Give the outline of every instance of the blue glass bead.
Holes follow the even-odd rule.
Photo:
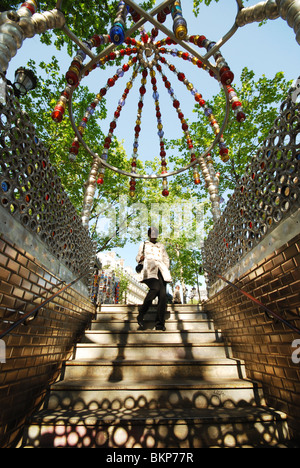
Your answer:
[[[216,42],[210,42],[210,43],[207,48],[208,51],[212,49],[216,44]]]
[[[122,27],[121,23],[115,23],[111,29],[110,32],[110,37],[113,43],[117,45],[119,45],[123,43],[125,39],[125,34],[123,26]]]
[[[7,182],[2,182],[1,185],[3,191],[6,192],[9,190],[9,186]]]

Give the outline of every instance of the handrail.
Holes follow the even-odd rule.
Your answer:
[[[300,329],[299,329],[281,316],[275,312],[270,310],[268,307],[263,304],[257,299],[248,293],[244,291],[231,282],[221,275],[213,271],[206,267],[200,266],[199,271],[200,272],[202,270],[212,275],[217,277],[225,282],[237,290],[266,311],[268,316],[269,316],[269,314],[283,323],[291,329],[297,333],[300,334]]]
[[[73,285],[89,274],[89,272],[85,272],[77,278],[66,285],[47,299],[40,304],[31,311],[26,314],[20,319],[18,320],[13,324],[6,330],[0,334],[0,339],[1,339],[11,332],[11,331],[19,325],[23,323],[30,317],[37,314],[38,311],[43,307],[50,302],[56,297]]]

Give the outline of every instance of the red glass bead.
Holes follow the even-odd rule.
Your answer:
[[[173,105],[174,108],[178,109],[180,105],[179,101],[178,100],[174,100]]]
[[[98,185],[102,185],[104,183],[104,179],[102,178],[98,178],[97,183]]]
[[[73,147],[73,144],[72,147],[70,149],[70,153],[77,155],[79,150],[77,149],[79,148]]]
[[[221,81],[223,85],[227,85],[231,84],[234,78],[234,75],[232,71],[228,69],[229,70],[224,70],[223,73],[221,69]]]
[[[242,105],[242,103],[238,101],[236,101],[232,103],[232,108],[234,111],[237,107],[241,107]]]
[[[202,47],[204,42],[206,39],[206,37],[202,35],[202,36],[199,37],[197,41],[197,45],[200,47]]]
[[[66,73],[66,79],[68,83],[68,84],[73,85],[77,84],[79,80],[78,75],[74,71],[70,70]]]
[[[94,41],[96,47],[100,46],[101,45],[101,41],[100,36],[95,34],[92,38]]]
[[[27,8],[32,14],[32,16],[35,12],[35,9],[33,5],[27,2],[24,3],[20,6]]]
[[[51,115],[53,120],[58,123],[60,123],[62,121],[63,117],[63,113],[60,111],[55,109],[52,113]]]
[[[162,195],[165,197],[169,196],[169,191],[166,189],[165,188],[162,192]]]
[[[239,113],[238,111],[237,118],[236,116],[238,122],[244,122],[246,120],[246,116],[245,116],[244,112],[240,111]]]
[[[162,11],[160,12],[159,12],[157,16],[157,20],[161,23],[164,23],[166,19],[166,14]]]

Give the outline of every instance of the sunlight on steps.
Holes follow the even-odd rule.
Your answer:
[[[169,306],[165,332],[154,331],[155,308],[146,315],[146,331],[140,331],[136,322],[137,306],[103,306],[74,350],[73,359],[66,362],[60,380],[53,385],[43,406],[27,427],[23,439],[22,447],[168,448],[259,447],[287,447],[289,438],[285,414],[266,407],[262,389],[257,383],[247,380],[243,363],[233,359],[230,347],[223,343],[220,331],[215,329],[212,322],[201,306],[192,305]]]

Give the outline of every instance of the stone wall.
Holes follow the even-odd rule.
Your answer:
[[[289,418],[289,426],[293,435],[299,439],[300,435],[300,365],[297,360],[300,356],[300,335],[294,332],[285,325],[267,316],[263,310],[249,299],[231,286],[226,286],[212,294],[206,305],[214,320],[217,328],[221,329],[226,342],[232,346],[233,357],[244,361],[248,377],[262,383],[267,401],[269,405],[286,413]],[[271,310],[281,315],[300,329],[300,233],[291,240],[256,263],[247,271],[234,281],[234,284],[259,300]],[[293,347],[294,340],[299,340],[298,347]]]
[[[86,228],[82,226],[81,220],[63,188],[55,169],[50,163],[48,151],[36,136],[34,127],[12,94],[7,88],[6,105],[0,102],[0,307],[0,335],[27,313],[57,292],[63,285],[68,284],[83,274],[88,273],[82,280],[55,298],[41,309],[36,318],[25,325],[19,325],[0,340],[0,447],[13,447],[21,433],[24,422],[42,401],[48,387],[58,377],[63,361],[69,357],[75,344],[90,321],[94,312],[89,289],[95,257],[95,247]]]
[[[232,346],[234,357],[245,361],[248,377],[262,383],[264,387],[267,400],[270,405],[287,413],[291,429],[299,439],[300,433],[300,363],[297,363],[300,352],[300,341],[298,353],[295,340],[300,340],[299,334],[293,331],[284,324],[267,315],[261,307],[240,292],[217,277],[214,273],[220,275],[258,300],[272,311],[282,316],[300,329],[300,186],[299,182],[300,168],[300,104],[294,101],[292,88],[281,106],[280,113],[263,144],[247,167],[221,217],[215,224],[204,244],[203,255],[204,269],[213,273],[207,275],[208,297],[207,307],[226,341]]]
[[[94,309],[87,293],[83,294],[84,284],[80,287],[68,289],[40,310],[36,318],[25,325],[19,325],[1,341],[5,343],[5,351],[2,355],[6,362],[0,362],[0,447],[12,447],[21,433],[25,420],[41,402],[50,384],[58,378],[63,361],[71,355],[75,343],[79,338],[93,315]],[[62,287],[61,278],[41,264],[37,258],[9,240],[2,233],[0,240],[0,334],[19,319],[23,314],[32,310],[44,300],[48,298]]]

